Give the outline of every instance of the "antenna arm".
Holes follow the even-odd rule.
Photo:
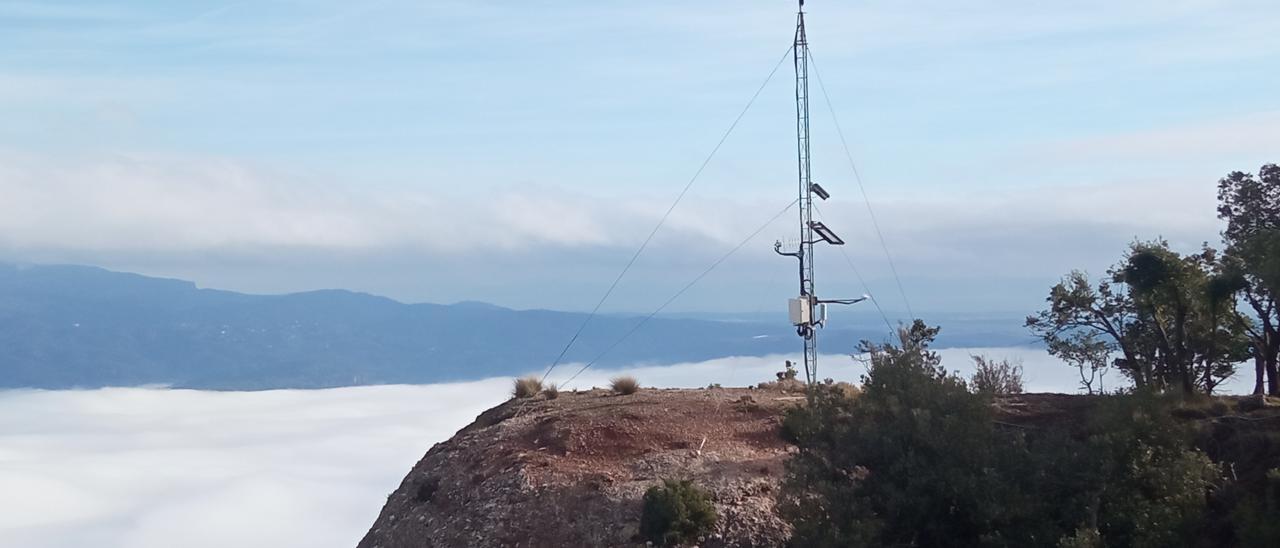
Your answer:
[[[868,300],[869,297],[864,296],[856,299],[838,299],[824,300],[820,299],[815,301],[816,303],[827,304],[853,305]]]
[[[800,259],[802,255],[798,252],[785,252],[781,251],[782,247],[782,241],[775,241],[774,250],[778,255],[794,257]]]

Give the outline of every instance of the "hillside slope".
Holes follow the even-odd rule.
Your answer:
[[[450,440],[432,447],[391,496],[359,548],[400,548],[432,546],[521,547],[636,545],[642,492],[665,477],[690,478],[713,492],[720,517],[718,528],[701,546],[776,546],[788,537],[788,527],[773,512],[775,493],[790,448],[778,435],[780,411],[800,398],[796,394],[746,389],[712,390],[643,390],[627,397],[600,390],[563,394],[555,400],[510,401],[485,413]]]
[[[789,536],[789,527],[774,511],[787,460],[795,449],[779,437],[783,410],[803,403],[802,395],[773,390],[713,388],[700,390],[646,389],[632,395],[618,395],[604,390],[564,393],[555,399],[510,400],[484,413],[448,441],[433,446],[392,493],[358,548],[464,547],[644,546],[638,535],[643,491],[666,478],[690,479],[711,492],[719,518],[714,531],[699,542],[702,547],[781,546]],[[1208,406],[1172,409],[1174,416],[1196,426],[1198,446],[1244,481],[1257,482],[1265,471],[1280,466],[1280,402],[1227,396]],[[1082,427],[1099,397],[1055,394],[1022,394],[998,397],[992,404],[1000,424],[1021,429],[1071,431]]]

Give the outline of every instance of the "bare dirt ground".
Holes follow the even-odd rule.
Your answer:
[[[596,390],[509,401],[486,412],[447,441],[432,447],[392,494],[359,548],[445,547],[644,546],[637,536],[643,491],[666,478],[691,479],[712,492],[719,517],[715,530],[698,543],[703,547],[784,545],[790,530],[773,509],[788,455],[795,450],[779,437],[782,411],[805,400],[800,393],[777,390],[717,389],[642,390],[629,396]],[[1240,443],[1280,426],[1280,410],[1273,406],[1241,417],[1236,400],[1225,399],[1212,411],[1189,410],[1183,418],[1203,424],[1206,438],[1222,438],[1207,447],[1231,461],[1256,452],[1258,442]],[[1092,400],[1087,396],[1052,394],[1018,394],[994,401],[998,421],[1021,428],[1081,425]]]
[[[668,477],[691,479],[712,491],[720,518],[716,531],[704,539],[702,546],[775,546],[785,542],[789,530],[773,511],[775,494],[790,447],[778,437],[782,409],[804,400],[800,394],[777,391],[738,389],[673,390],[644,389],[629,396],[599,390],[562,394],[556,399],[512,400],[484,413],[452,439],[433,447],[389,498],[385,508],[359,547],[482,546],[636,546],[641,500],[644,490]]]

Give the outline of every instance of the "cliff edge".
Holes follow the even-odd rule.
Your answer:
[[[509,401],[484,413],[448,441],[436,445],[418,462],[392,494],[359,548],[454,547],[632,546],[645,544],[637,537],[643,492],[665,478],[691,479],[711,492],[720,517],[714,531],[703,539],[700,546],[778,546],[789,536],[788,526],[774,513],[775,497],[790,447],[778,436],[782,411],[804,397],[779,390],[718,389],[645,389],[629,396],[595,390]]]

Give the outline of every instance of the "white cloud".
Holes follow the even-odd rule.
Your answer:
[[[353,546],[374,519],[386,495],[430,444],[441,440],[505,397],[506,379],[449,385],[364,387],[317,391],[223,392],[125,388],[60,392],[16,391],[0,394],[0,545],[36,547],[103,546],[157,547],[172,546]]]
[[[1154,161],[1175,163],[1193,159],[1201,162],[1229,158],[1259,158],[1264,161],[1280,147],[1280,111],[1266,111],[1132,131],[1124,131],[1066,140],[1053,140],[1038,146],[1033,154],[1043,161],[1071,158],[1084,162],[1113,161]],[[1254,170],[1259,166],[1238,166],[1242,170]]]
[[[572,246],[607,243],[617,235],[602,228],[607,217],[628,228],[627,221],[648,221],[620,216],[618,211],[602,211],[588,196],[560,194],[553,189],[505,191],[496,196],[480,191],[463,195],[397,191],[373,193],[319,181],[306,181],[229,160],[133,158],[119,157],[61,161],[10,156],[0,166],[0,193],[6,197],[0,205],[0,244],[11,248],[171,252],[188,250],[289,249],[363,250],[409,246],[434,251],[453,251],[477,241],[510,249],[534,244]]]
[[[0,163],[0,260],[81,263],[193,280],[203,286],[254,292],[284,292],[333,287],[373,292],[407,300],[453,301],[474,298],[518,307],[587,308],[670,204],[672,195],[659,191],[610,189],[599,195],[555,185],[474,186],[465,194],[396,185],[367,187],[307,177],[225,159],[96,157],[59,160],[9,153]],[[1116,178],[1114,182],[921,190],[886,180],[878,188],[904,189],[872,196],[886,238],[903,277],[918,280],[950,275],[935,292],[971,294],[996,306],[1033,306],[980,288],[955,289],[957,279],[990,280],[994,290],[1004,278],[1043,279],[1045,286],[1074,267],[1098,272],[1116,260],[1132,238],[1166,237],[1182,250],[1214,238],[1218,230],[1211,178],[1189,175],[1176,177]],[[790,196],[752,191],[724,194],[711,187],[694,190],[674,212],[610,307],[645,311],[777,213]],[[846,251],[872,285],[881,288],[891,277],[866,213],[852,186],[831,181],[844,191],[821,206],[822,216],[849,242]],[[744,280],[766,278],[784,267],[768,249],[773,239],[792,236],[793,214],[777,219],[723,268]],[[763,305],[735,288],[716,297],[741,309]],[[835,258],[825,279],[836,281],[850,277],[842,258]],[[685,301],[718,289],[705,283]],[[721,306],[706,300],[696,306],[714,308]]]
[[[16,249],[180,252],[290,249],[369,250],[405,248],[454,253],[477,242],[507,250],[526,250],[531,247],[634,246],[668,206],[671,196],[634,193],[606,198],[553,186],[482,188],[463,194],[380,188],[376,193],[333,182],[308,180],[227,160],[108,158],[60,162],[9,155],[0,166],[0,246]],[[1062,185],[902,194],[882,197],[876,204],[888,226],[897,231],[948,232],[967,226],[1000,227],[1058,223],[1123,225],[1155,234],[1167,231],[1213,231],[1212,184],[1203,182],[1122,180],[1109,184]],[[782,207],[785,195],[779,193],[774,201],[751,195],[724,197],[689,196],[676,210],[664,231],[676,233],[670,240],[686,246],[692,238],[722,246],[734,244]],[[861,203],[840,199],[824,206],[832,216],[865,222]],[[1098,142],[1072,145],[1114,150],[1117,145]],[[1152,207],[1131,208],[1136,198],[1148,202]]]
[[[97,547],[166,548],[178,544],[188,547],[350,547],[361,538],[400,479],[432,444],[446,439],[484,410],[506,399],[509,378],[455,384],[359,387],[309,391],[217,392],[137,388],[114,388],[84,391],[0,391],[0,545],[32,548]],[[649,387],[703,387],[712,382],[738,387],[773,378],[787,356],[725,358],[706,362],[624,369]],[[1075,372],[1038,350],[1015,348],[941,350],[946,367],[969,374],[972,353],[1023,361],[1028,391],[1076,391]],[[856,381],[865,368],[847,356],[823,356],[821,376]],[[572,385],[578,387],[603,386],[620,371],[590,369]],[[567,363],[550,378],[563,381],[581,366]],[[1238,378],[1233,390],[1249,388]]]
[[[455,254],[479,245],[509,251],[534,251],[541,247],[634,247],[669,206],[672,196],[637,192],[630,195],[607,197],[545,185],[495,187],[472,183],[465,192],[409,189],[399,186],[364,189],[348,183],[304,178],[228,159],[114,156],[60,160],[29,155],[0,154],[0,249],[156,253],[316,250],[340,252],[371,252],[401,250]],[[755,211],[776,210],[786,202],[781,195],[772,203],[743,196],[730,205],[692,195],[671,217],[664,231],[686,247],[691,241],[733,244],[770,215],[754,216]]]

